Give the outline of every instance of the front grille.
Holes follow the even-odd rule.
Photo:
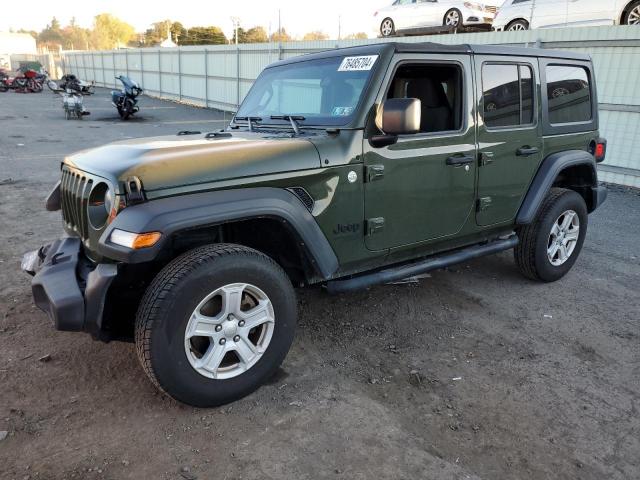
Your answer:
[[[87,211],[89,196],[92,188],[93,180],[87,177],[83,174],[64,167],[62,171],[62,176],[60,188],[63,220],[68,228],[74,231],[84,240],[89,239],[89,229]]]
[[[485,6],[485,11],[491,13],[496,14],[498,10],[499,9],[495,6]]]

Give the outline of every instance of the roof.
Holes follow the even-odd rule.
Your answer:
[[[467,54],[513,56],[525,56],[590,61],[590,57],[588,54],[531,47],[518,47],[498,45],[443,44],[431,42],[412,43],[408,42],[381,42],[372,44],[342,48],[337,48],[295,57],[277,62],[269,66],[275,66],[295,63],[303,61],[346,55],[355,56],[377,54],[406,53],[434,53]]]

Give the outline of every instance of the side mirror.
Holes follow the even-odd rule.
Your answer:
[[[388,135],[413,134],[420,131],[421,117],[421,101],[416,98],[395,98],[387,100],[381,104],[378,110],[376,118],[376,126],[384,133]]]
[[[373,147],[378,148],[392,145],[396,143],[398,139],[398,135],[405,134],[412,134],[420,131],[421,117],[421,100],[414,98],[394,98],[387,100],[378,107],[375,121],[377,128],[383,132],[383,135],[377,135],[370,138],[370,143]]]

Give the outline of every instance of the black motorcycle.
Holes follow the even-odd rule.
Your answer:
[[[125,120],[135,113],[139,111],[139,107],[137,105],[137,98],[143,91],[138,83],[124,76],[121,75],[116,77],[123,85],[123,89],[119,91],[115,90],[111,92],[112,100],[112,104],[116,107],[121,118]]]
[[[94,94],[95,82],[89,82],[78,79],[74,74],[66,74],[61,77],[59,84],[52,82],[48,83],[50,89],[55,92],[60,91],[71,91],[83,95],[89,95]]]

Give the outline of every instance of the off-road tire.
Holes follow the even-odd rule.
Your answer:
[[[214,407],[240,399],[257,389],[275,373],[286,356],[293,340],[297,318],[297,304],[294,290],[286,273],[274,260],[258,251],[242,246],[230,244],[215,244],[196,248],[176,258],[163,268],[148,287],[139,306],[135,323],[135,340],[138,356],[144,370],[151,380],[160,390],[179,401],[197,407]],[[239,375],[228,379],[214,379],[205,377],[196,371],[189,362],[184,346],[185,330],[191,315],[198,303],[210,293],[223,286],[235,282],[249,283],[263,290],[273,304],[275,318],[273,335],[267,348],[255,365]]]
[[[587,208],[583,197],[574,191],[561,188],[552,188],[540,208],[533,222],[519,229],[518,234],[520,242],[514,249],[515,260],[519,269],[527,278],[545,282],[553,282],[563,277],[572,268],[580,253],[587,231],[588,217]],[[554,223],[562,213],[570,209],[577,213],[580,224],[579,236],[575,248],[564,264],[555,267],[548,258],[547,251],[550,233]]]

